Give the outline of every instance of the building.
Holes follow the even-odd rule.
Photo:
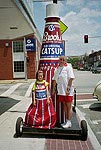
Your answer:
[[[101,50],[97,51],[94,52],[93,50],[92,52],[89,56],[89,62],[90,66],[96,67],[97,66],[100,64],[101,64]]]
[[[35,75],[38,68],[38,66],[40,54],[41,45],[42,41],[41,36],[36,26],[34,21],[33,6],[33,0],[1,0],[0,3],[0,80],[8,80],[13,79],[24,78],[28,79],[35,78]],[[31,49],[32,50],[27,51],[25,45],[25,40],[28,39],[34,39],[36,44],[35,48]]]
[[[76,68],[80,70],[91,70],[92,67],[96,67],[100,65],[101,63],[101,50],[97,51],[94,51],[94,50],[89,54],[85,53],[84,55],[78,56],[71,56],[67,57],[67,61],[72,63],[74,69],[75,68]]]

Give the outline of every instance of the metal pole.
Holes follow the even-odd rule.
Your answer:
[[[65,45],[65,40],[63,40],[64,51],[64,55],[66,50]]]
[[[26,59],[27,56],[25,43],[25,36],[24,38],[24,66],[25,76],[25,80],[27,80],[27,57]]]
[[[75,110],[76,104],[76,87],[74,90],[74,104],[73,111],[76,112],[76,108]]]
[[[38,70],[38,64],[39,66],[38,61],[38,49],[37,42],[37,38],[36,41],[36,70]]]

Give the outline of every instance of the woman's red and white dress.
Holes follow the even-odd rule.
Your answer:
[[[36,128],[54,128],[56,123],[56,115],[52,101],[51,97],[50,100],[50,104],[47,104],[47,97],[46,86],[48,86],[48,83],[44,80],[40,82],[35,82],[35,83],[32,90],[35,90],[35,96],[36,102],[36,106],[33,106],[33,104],[30,105],[26,113],[25,120],[25,125],[30,126]]]

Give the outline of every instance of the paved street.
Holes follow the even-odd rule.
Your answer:
[[[6,149],[7,150],[24,150],[24,149],[28,150],[33,148],[33,146],[35,150],[47,150],[51,149],[55,150],[58,149],[63,150],[67,149],[67,148],[71,150],[82,149],[86,149],[92,150],[94,149],[99,150],[100,147],[101,149],[101,119],[100,121],[101,115],[101,111],[93,109],[92,108],[95,104],[96,103],[101,103],[96,100],[92,99],[92,95],[95,85],[101,78],[101,74],[92,74],[91,72],[83,71],[76,71],[75,69],[75,80],[74,84],[76,88],[77,94],[77,112],[78,116],[82,119],[83,118],[87,120],[89,134],[89,138],[85,141],[75,140],[57,139],[50,138],[52,139],[46,139],[43,135],[43,137],[38,135],[38,136],[29,135],[23,136],[20,138],[14,138],[15,132],[15,126],[16,120],[20,115],[23,119],[25,115],[25,112],[27,109],[31,101],[31,89],[32,85],[35,80],[28,80],[4,81],[0,81],[0,114],[1,112],[0,119],[0,149],[2,150]]]
[[[76,71],[76,69],[74,73],[75,73],[74,87],[75,86],[78,94],[79,92],[80,94],[83,93],[93,93],[94,88],[98,81],[101,80],[101,74],[93,74],[89,71]]]

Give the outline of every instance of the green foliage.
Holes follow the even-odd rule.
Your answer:
[[[76,69],[79,67],[77,65],[80,60],[80,59],[79,55],[78,57],[67,57],[67,62],[72,64],[73,68]]]

